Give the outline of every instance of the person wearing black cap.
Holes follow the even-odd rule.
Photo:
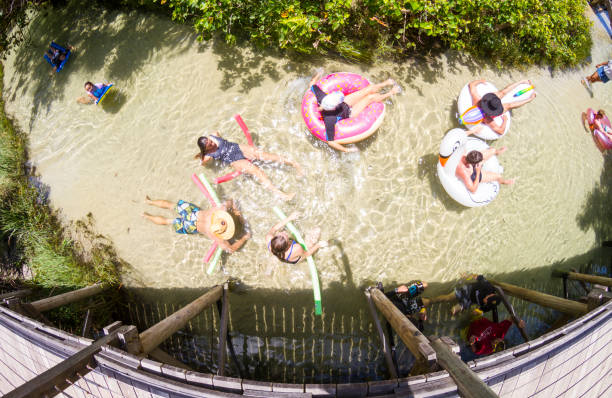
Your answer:
[[[533,85],[530,80],[524,80],[511,84],[500,91],[488,93],[482,96],[478,95],[477,86],[487,82],[483,79],[473,81],[468,84],[468,88],[472,99],[472,103],[480,108],[484,117],[482,123],[475,126],[470,129],[469,133],[477,133],[483,128],[482,124],[486,125],[498,134],[502,135],[505,131],[508,119],[505,113],[510,110],[521,106],[533,100],[536,96],[535,90],[531,96],[524,100],[506,103],[502,103],[501,99],[508,93],[521,84],[526,84]],[[501,125],[494,119],[500,115],[502,119]]]
[[[491,283],[487,281],[483,275],[478,275],[475,282],[471,283],[465,284],[455,289],[455,297],[459,303],[452,307],[452,314],[454,315],[469,308],[473,305],[477,305],[479,310],[483,312],[493,311],[501,301],[501,297],[499,296],[497,291]]]

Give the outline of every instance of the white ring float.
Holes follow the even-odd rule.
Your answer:
[[[478,133],[474,134],[478,137],[487,140],[495,140],[506,134],[510,127],[511,121],[511,116],[510,112],[505,112],[504,114],[494,118],[494,122],[499,126],[503,125],[503,120],[502,116],[505,115],[509,119],[503,134],[498,134],[488,126],[482,124],[482,130]],[[531,96],[532,94],[528,88],[532,88],[532,86],[528,84],[523,83],[518,85],[501,99],[502,103],[505,104],[524,99],[526,95]],[[469,90],[469,82],[461,90],[457,102],[459,115],[463,115],[468,109],[474,105]],[[490,82],[486,82],[476,85],[476,91],[481,97],[488,93],[498,91],[496,87]],[[524,93],[518,93],[522,91]]]
[[[477,192],[473,193],[468,190],[463,181],[456,176],[456,168],[463,155],[473,150],[484,151],[490,147],[482,140],[472,137],[468,137],[465,130],[456,128],[449,131],[443,139],[440,145],[439,161],[437,165],[437,171],[439,179],[449,196],[459,203],[467,207],[476,207],[483,206],[495,199],[499,192],[500,186],[499,182],[481,182],[478,186]],[[503,169],[496,156],[493,156],[483,164],[482,171],[488,171],[501,174]]]

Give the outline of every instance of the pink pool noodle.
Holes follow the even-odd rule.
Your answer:
[[[243,131],[249,145],[253,147],[253,141],[249,131],[246,125],[240,115],[241,114],[237,114],[233,116]]]
[[[246,138],[249,145],[253,147],[253,142],[252,137],[246,125],[240,115],[241,114],[237,114],[233,116],[241,128]],[[229,181],[235,178],[242,173],[238,171],[232,172],[217,178],[213,181],[218,184]]]
[[[215,252],[218,246],[218,244],[217,242],[213,242],[213,243],[207,252],[204,259],[204,262],[208,263],[210,260],[210,259]]]
[[[211,195],[206,188],[199,179],[195,173],[191,176],[192,180],[196,185],[204,194],[207,198],[208,199],[211,206],[215,206],[216,204],[214,200]]]

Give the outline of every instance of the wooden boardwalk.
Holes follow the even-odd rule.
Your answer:
[[[66,397],[135,397],[228,397],[239,396],[282,397],[384,396],[389,397],[457,397],[457,388],[445,371],[415,377],[360,383],[334,384],[291,384],[254,381],[188,371],[150,360],[137,358],[118,349],[106,346],[103,351],[95,356],[97,366],[62,392]],[[565,326],[530,342],[485,358],[470,362],[469,366],[501,397],[601,397],[612,396],[612,301]],[[71,335],[58,329],[47,326],[0,306],[0,393],[5,394],[92,342],[88,339]]]

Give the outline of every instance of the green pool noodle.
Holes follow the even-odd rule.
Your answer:
[[[216,205],[218,206],[220,205],[220,201],[216,193],[207,179],[203,173],[200,173],[198,176],[199,179],[208,191]],[[221,256],[223,250],[219,247],[218,247],[207,269],[207,274],[210,275],[215,271],[218,262]]]
[[[322,309],[320,287],[317,269],[312,256],[308,256],[306,259],[309,266],[311,276],[313,292],[315,307],[315,315],[322,315]],[[286,224],[286,228],[293,234],[297,242],[307,251],[308,249],[304,240],[297,228],[290,222]],[[283,220],[287,218],[281,209],[274,205],[273,210],[280,219]]]

